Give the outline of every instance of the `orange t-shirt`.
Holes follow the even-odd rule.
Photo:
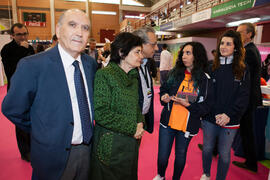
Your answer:
[[[187,125],[189,117],[189,111],[183,106],[177,103],[174,103],[172,108],[168,125],[173,129],[179,130],[185,132],[186,132]],[[194,102],[196,99],[198,95],[198,94],[195,88],[194,90],[193,82],[191,78],[191,74],[190,73],[186,71],[185,73],[185,77],[181,84],[180,85],[177,93],[177,97],[186,98],[187,95],[188,97],[188,98],[190,102]]]

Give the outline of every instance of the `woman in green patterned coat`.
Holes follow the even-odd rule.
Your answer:
[[[139,140],[142,136],[144,131],[143,126],[143,116],[142,116],[138,101],[138,74],[136,68],[140,66],[143,57],[141,53],[142,45],[142,40],[133,34],[124,32],[119,34],[111,45],[111,57],[109,65],[96,73],[94,88],[94,96],[95,124],[91,165],[92,167],[91,176],[93,180],[137,180],[138,153],[139,147]]]

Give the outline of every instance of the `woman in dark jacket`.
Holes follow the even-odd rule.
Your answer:
[[[203,118],[202,124],[203,132],[203,170],[204,174],[202,175],[201,180],[210,180],[210,173],[212,158],[212,152],[216,141],[218,138],[218,150],[219,156],[216,180],[225,180],[230,162],[230,151],[233,140],[240,125],[240,119],[244,112],[248,104],[249,98],[249,75],[245,64],[244,63],[244,50],[240,35],[241,34],[233,30],[229,30],[222,35],[217,46],[217,55],[214,60],[211,75],[213,82],[215,98],[214,105],[209,114]]]
[[[184,45],[179,54],[176,66],[169,72],[168,79],[162,85],[160,89],[160,99],[161,103],[164,107],[162,111],[160,123],[159,136],[158,163],[158,174],[153,180],[160,180],[164,179],[165,173],[168,162],[174,139],[175,141],[175,158],[173,180],[179,180],[185,165],[187,149],[192,137],[197,134],[201,123],[200,117],[206,114],[210,111],[212,99],[211,87],[212,83],[208,74],[206,74],[207,68],[207,55],[204,46],[198,42],[189,42]]]

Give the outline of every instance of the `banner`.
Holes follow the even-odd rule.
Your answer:
[[[211,17],[211,8],[208,8],[208,9],[192,14],[192,23],[194,23],[210,19]]]
[[[269,3],[270,3],[270,1],[268,0],[256,0],[254,7],[262,5]]]
[[[24,12],[23,15],[24,24],[27,26],[31,26],[44,27],[46,26],[46,14],[44,13],[28,13]]]
[[[224,15],[239,11],[250,8],[254,6],[254,1],[256,0],[234,0],[216,6],[212,8],[212,11],[211,18],[213,18]]]
[[[173,23],[172,22],[168,22],[168,23],[160,25],[160,31],[163,31],[173,28]]]

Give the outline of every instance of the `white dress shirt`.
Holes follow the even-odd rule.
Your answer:
[[[164,50],[161,52],[160,59],[160,71],[171,70],[172,68],[173,58],[170,52],[166,50]]]
[[[141,81],[142,90],[144,98],[143,106],[142,110],[142,114],[144,115],[148,113],[151,105],[152,96],[151,87],[151,82],[152,80],[150,76],[147,68],[146,67],[147,59],[144,59],[142,64],[141,65],[139,69],[139,73]],[[148,86],[147,84],[148,81]]]
[[[84,71],[80,55],[75,59],[64,50],[59,43],[58,46],[59,51],[64,68],[70,95],[72,107],[74,123],[74,128],[73,133],[72,140],[71,144],[81,144],[83,140],[82,134],[81,121],[80,116],[79,109],[76,92],[74,81],[74,75],[75,67],[71,64],[76,60],[80,61],[79,62],[79,66],[82,74],[86,92],[89,108],[90,113],[90,117],[92,117],[91,114],[91,109],[88,91],[88,88]]]

